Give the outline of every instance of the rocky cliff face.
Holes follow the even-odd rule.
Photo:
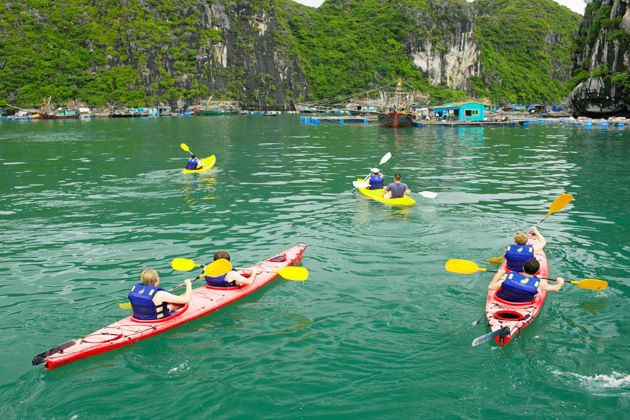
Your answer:
[[[306,93],[306,82],[293,46],[294,41],[286,22],[287,16],[298,12],[304,7],[288,0],[163,0],[156,2],[141,0],[66,0],[62,2],[42,2],[31,0],[15,0],[0,5],[0,95],[19,104],[34,104],[49,95],[59,102],[75,98],[86,100],[95,105],[111,104],[135,106],[164,102],[180,107],[211,96],[215,99],[236,99],[246,106],[278,108],[291,107],[294,100]]]
[[[579,32],[579,45],[574,57],[574,80],[578,83],[571,95],[571,103],[575,114],[595,117],[630,116],[630,0],[596,0],[588,5]]]
[[[180,107],[208,98],[238,100],[244,106],[287,110],[304,99],[341,98],[385,85],[401,78],[436,101],[464,99],[467,95],[492,98],[499,102],[553,101],[566,95],[570,61],[569,43],[578,27],[576,15],[549,0],[449,0],[326,0],[320,9],[311,9],[289,0],[67,0],[60,2],[43,2],[39,0],[14,0],[0,3],[0,96],[17,105],[32,106],[51,95],[58,103],[80,98],[92,105],[116,104],[133,106],[154,105],[161,102]],[[601,43],[597,55],[605,49],[613,62],[624,62],[624,55]],[[618,16],[627,15],[627,0],[619,0],[609,6]],[[628,26],[627,20],[619,19],[620,28]]]
[[[453,89],[458,89],[470,92],[470,81],[472,76],[478,76],[481,70],[480,55],[480,50],[473,32],[474,23],[472,9],[468,7],[454,7],[450,3],[442,1],[429,1],[429,7],[425,10],[410,10],[416,27],[429,29],[431,36],[424,34],[418,36],[412,31],[406,42],[408,53],[416,67],[421,70],[430,83],[434,85],[445,85]]]

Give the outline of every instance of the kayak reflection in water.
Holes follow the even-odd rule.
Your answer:
[[[188,161],[186,167],[187,170],[197,170],[202,169],[201,161],[193,154],[191,154],[191,157]]]
[[[559,291],[562,287],[564,283],[564,279],[558,276],[556,285],[550,285],[546,282],[542,283],[540,278],[536,276],[540,268],[540,262],[533,258],[525,261],[523,272],[507,272],[503,269],[499,269],[492,279],[488,287],[490,291],[500,289],[497,294],[499,298],[509,302],[528,302],[532,301],[540,290],[555,292]]]
[[[401,198],[405,195],[411,193],[411,192],[407,185],[401,182],[401,174],[394,174],[394,182],[384,187],[385,194],[384,195],[385,198]]]
[[[205,279],[208,286],[217,287],[238,287],[245,285],[252,284],[259,272],[256,268],[248,271],[252,274],[246,276],[235,270],[230,271],[223,275],[216,277],[205,276]],[[213,260],[224,259],[230,261],[230,254],[226,251],[218,251],[214,253]]]
[[[133,312],[133,317],[140,320],[149,320],[163,318],[167,317],[173,314],[175,309],[190,302],[192,295],[191,279],[185,280],[186,292],[181,295],[174,295],[159,287],[160,282],[158,273],[153,269],[146,269],[140,274],[141,282],[133,286],[128,296],[132,306]]]

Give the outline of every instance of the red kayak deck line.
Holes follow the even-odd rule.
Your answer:
[[[225,289],[208,287],[204,285],[193,290],[191,301],[175,314],[162,320],[139,321],[130,316],[81,338],[67,342],[34,357],[33,364],[39,364],[44,363],[46,368],[52,369],[77,360],[113,350],[166,331],[206,315],[250,294],[263,287],[278,277],[278,273],[264,272],[257,275],[254,283],[242,287]],[[290,249],[250,267],[265,270],[277,270],[292,265],[298,265],[301,261],[307,245],[299,244]]]
[[[547,292],[542,290],[537,293],[533,301],[520,303],[509,302],[501,299],[496,296],[498,290],[489,290],[486,302],[486,318],[492,332],[508,327],[510,331],[508,335],[494,337],[495,342],[501,347],[506,345],[525,328],[534,321],[540,312],[546,298]],[[540,269],[537,276],[542,277],[549,277],[549,270],[547,258],[543,249],[535,254],[535,258],[540,262]],[[530,237],[528,244],[534,244],[538,240],[534,237]],[[506,261],[504,260],[500,268],[506,270]],[[541,280],[541,283],[547,283],[547,280]]]

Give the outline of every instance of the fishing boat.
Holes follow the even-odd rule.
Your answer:
[[[414,92],[403,89],[403,84],[402,80],[399,80],[394,91],[392,92],[383,92],[383,96],[385,97],[385,112],[380,113],[378,116],[378,120],[381,126],[385,127],[400,128],[412,127],[414,122],[413,114],[409,111],[410,105],[412,101]]]
[[[378,120],[381,126],[386,127],[398,128],[409,127],[413,127],[413,118],[412,114],[407,113],[403,112],[393,111],[392,112],[382,113],[378,115]]]
[[[77,109],[59,109],[49,113],[47,112],[40,112],[39,115],[40,119],[80,119],[80,111]]]

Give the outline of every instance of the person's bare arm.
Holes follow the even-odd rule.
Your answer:
[[[552,285],[551,285],[547,283],[540,283],[538,287],[541,290],[549,291],[554,292],[558,292],[562,287],[565,281],[562,277],[559,277],[555,280],[557,280],[556,284]]]
[[[161,304],[165,302],[167,303],[180,304],[186,304],[190,302],[192,295],[192,288],[190,279],[186,279],[184,282],[186,286],[186,291],[181,295],[175,295],[165,291],[161,291],[157,292],[153,300],[155,304],[159,306]]]
[[[506,273],[504,270],[500,269],[495,274],[492,279],[488,287],[489,290],[495,290],[499,289],[502,283],[503,278]]]
[[[532,226],[529,231],[529,233],[536,237],[537,241],[535,245],[534,246],[535,251],[542,250],[546,246],[547,242],[545,238],[543,236],[535,226]]]
[[[235,282],[239,284],[246,284],[248,285],[254,283],[255,279],[259,272],[257,269],[252,269],[250,277],[246,277],[237,272],[232,271],[227,273],[225,280],[229,282]]]

